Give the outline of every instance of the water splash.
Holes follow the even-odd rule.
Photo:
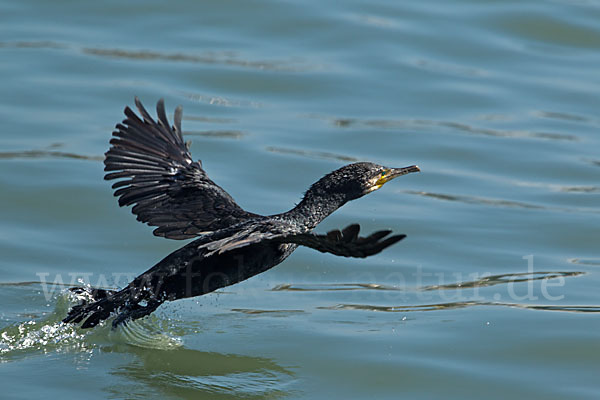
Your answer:
[[[47,353],[57,351],[75,350],[80,351],[91,351],[92,347],[85,339],[88,333],[79,330],[73,325],[68,325],[61,322],[61,318],[65,315],[69,305],[68,296],[64,295],[58,296],[54,310],[39,320],[33,319],[24,322],[12,324],[0,330],[0,362],[8,361],[19,356],[37,353]]]
[[[109,319],[93,329],[84,330],[73,324],[66,324],[62,322],[70,307],[78,303],[86,295],[65,290],[54,297],[54,309],[41,317],[31,316],[29,320],[22,322],[12,323],[0,330],[0,363],[22,358],[29,355],[56,352],[83,352],[91,354],[96,348],[108,345],[127,345],[150,349],[168,350],[177,348],[182,346],[182,339],[171,333],[167,320],[154,315],[143,320],[134,321],[122,327],[113,330]]]

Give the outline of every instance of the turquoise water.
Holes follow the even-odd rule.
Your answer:
[[[595,0],[406,2],[357,0],[336,3],[283,1],[155,2],[0,2],[0,274],[0,383],[7,398],[182,398],[507,399],[597,399],[600,395],[598,378],[600,311],[600,206],[600,2]],[[106,325],[85,332],[59,323],[72,303],[64,288],[80,282],[109,287],[122,286],[183,243],[157,238],[126,209],[119,208],[103,175],[102,159],[112,129],[137,94],[151,110],[157,99],[164,96],[169,114],[180,104],[184,107],[184,126],[194,157],[202,159],[206,171],[247,210],[269,214],[291,209],[311,182],[352,160],[366,160],[392,166],[419,165],[423,172],[402,177],[377,192],[346,205],[318,226],[319,233],[357,221],[366,232],[388,227],[409,237],[371,259],[345,259],[301,248],[277,268],[212,295],[167,304],[151,317],[113,332]]]

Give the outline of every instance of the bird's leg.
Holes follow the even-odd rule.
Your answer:
[[[67,290],[76,295],[76,299],[80,303],[72,308],[75,309],[81,309],[86,306],[94,302],[105,299],[117,293],[116,290],[105,289],[86,287],[72,287]]]
[[[120,313],[115,318],[112,323],[113,328],[116,328],[120,324],[135,320],[143,317],[150,314],[158,308],[163,302],[159,300],[153,299],[147,301],[147,304],[143,306],[138,303],[128,305],[122,309]]]

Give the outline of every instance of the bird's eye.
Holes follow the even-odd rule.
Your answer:
[[[387,171],[385,170],[381,172],[381,177],[384,177],[386,175]]]

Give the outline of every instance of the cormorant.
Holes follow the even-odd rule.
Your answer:
[[[405,235],[389,236],[391,230],[380,230],[366,237],[359,237],[359,224],[352,224],[341,231],[333,230],[324,235],[311,233],[318,223],[347,202],[379,189],[385,183],[399,176],[420,170],[416,165],[403,168],[390,168],[367,162],[349,164],[326,175],[310,187],[299,204],[289,211],[279,214],[264,216],[243,210],[226,191],[209,179],[200,161],[194,161],[182,137],[182,107],[177,107],[174,114],[174,125],[170,127],[162,98],[157,104],[157,122],[152,118],[136,96],[135,101],[142,120],[127,106],[124,111],[126,118],[121,124],[117,124],[104,161],[107,180],[118,179],[112,186],[121,206],[134,205],[132,211],[139,221],[157,227],[153,234],[171,239],[196,239],[168,255],[121,290],[72,288],[75,292],[87,291],[92,300],[73,307],[63,322],[83,323],[82,328],[92,327],[116,312],[112,327],[148,315],[164,302],[202,295],[247,279],[271,268],[285,260],[299,245],[345,257],[368,257],[403,239]]]

